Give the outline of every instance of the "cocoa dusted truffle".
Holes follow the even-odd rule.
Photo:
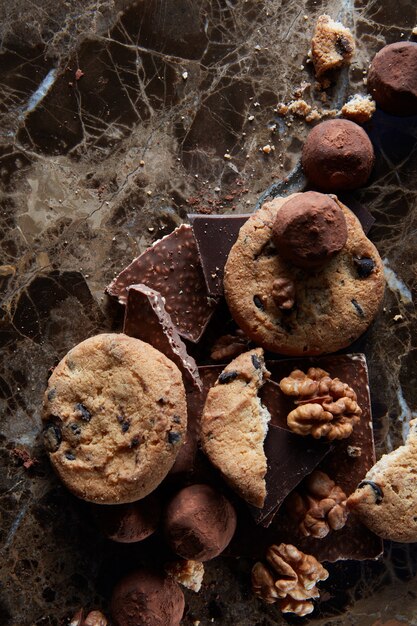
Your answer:
[[[322,266],[344,247],[347,239],[347,226],[343,211],[331,197],[321,193],[311,191],[295,195],[285,203],[277,213],[272,229],[272,237],[281,257],[299,267],[307,269],[315,269]]]
[[[118,583],[113,591],[111,602],[111,613],[116,626],[136,626],[140,625],[147,626],[179,626],[184,610],[185,603],[183,594],[179,586],[171,577],[143,569],[132,572]]]
[[[166,510],[164,528],[167,541],[175,553],[184,558],[200,561],[206,561],[217,556],[224,550],[231,540],[236,528],[236,513],[230,502],[221,494],[208,485],[196,484],[185,488],[178,492],[170,502]]]
[[[106,537],[120,543],[131,543],[141,541],[155,532],[161,516],[161,503],[159,498],[154,492],[142,500],[128,504],[109,506],[97,505],[93,506],[92,511],[97,525]]]
[[[309,133],[303,149],[302,158],[302,165],[309,182],[321,190],[330,192],[340,190],[355,189],[365,184],[369,177],[374,163],[374,153],[372,145],[365,131],[356,124],[347,120],[337,119],[323,122],[319,124]]]
[[[394,43],[384,47],[377,53],[372,62],[368,73],[367,84],[369,92],[383,111],[394,115],[405,116],[417,114],[417,43],[408,41]]]

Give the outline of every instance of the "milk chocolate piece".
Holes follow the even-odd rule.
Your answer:
[[[123,333],[148,343],[163,353],[177,365],[189,381],[201,389],[201,382],[195,360],[190,356],[173,323],[171,317],[165,308],[164,300],[158,292],[143,284],[131,285],[128,289],[128,295],[125,313]]]
[[[190,225],[183,224],[171,233],[155,243],[138,257],[114,279],[105,290],[109,295],[117,297],[121,304],[126,304],[129,286],[136,284],[144,284],[158,292],[165,300],[165,307],[181,336],[195,343],[199,341],[216,307],[217,302],[208,295],[196,243]]]
[[[208,293],[213,296],[219,296],[223,295],[223,276],[225,263],[231,248],[237,239],[240,228],[246,221],[249,215],[236,214],[230,215],[206,215],[192,214],[187,216],[191,224],[199,252],[203,271],[207,287]]]
[[[358,398],[358,403],[362,410],[361,422],[354,427],[351,436],[344,440],[333,442],[331,450],[318,467],[339,485],[347,495],[351,494],[375,462],[375,456],[366,357],[362,354],[352,354],[328,357],[267,362],[267,366],[271,374],[271,380],[278,383],[282,378],[289,375],[293,369],[300,369],[305,372],[312,366],[319,367],[329,372],[332,377],[337,377],[354,389]],[[376,558],[382,553],[382,541],[364,526],[353,516],[349,516],[346,526],[342,530],[332,532],[323,539],[295,535],[294,522],[282,507],[271,524],[270,528],[276,542],[295,543],[300,550],[313,555],[320,561],[336,561],[340,559],[353,559],[360,560]],[[280,409],[275,419],[278,423],[294,406],[292,398],[280,398]],[[350,451],[352,447],[362,450],[360,456],[351,456]]]

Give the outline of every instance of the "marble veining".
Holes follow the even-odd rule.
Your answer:
[[[311,126],[298,116],[279,117],[276,106],[300,93],[306,102],[326,111],[339,108],[352,94],[367,92],[364,80],[371,57],[386,43],[410,39],[417,22],[416,0],[139,0],[69,0],[65,2],[19,0],[0,3],[0,227],[0,408],[0,624],[6,626],[59,626],[80,607],[107,609],[112,586],[124,570],[155,556],[159,548],[152,539],[129,549],[109,543],[97,534],[85,504],[72,497],[53,475],[40,441],[40,409],[49,369],[76,343],[98,332],[121,329],[120,311],[104,297],[104,286],[147,246],[186,220],[187,213],[251,212],[267,197],[303,190],[307,184],[300,168],[300,149]],[[417,416],[417,332],[415,307],[417,283],[417,118],[397,119],[378,111],[366,127],[377,154],[370,183],[351,197],[368,208],[377,220],[369,233],[384,260],[387,287],[383,308],[373,326],[352,350],[364,350],[368,359],[378,457],[402,444],[411,418]],[[325,625],[382,626],[417,623],[416,545],[385,544],[384,558],[377,562],[334,564],[317,614],[304,622]],[[207,564],[203,593],[186,592],[184,624],[260,626],[298,622],[255,600],[249,588],[250,561],[219,559]],[[352,65],[343,70],[325,94],[317,87],[308,55],[314,23],[322,12],[342,21],[355,32],[357,48]],[[34,462],[25,468],[21,450]],[[275,148],[267,155],[262,149],[267,143]]]

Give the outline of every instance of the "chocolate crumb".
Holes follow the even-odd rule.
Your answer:
[[[369,258],[354,258],[354,263],[356,267],[357,275],[358,273],[359,278],[368,278],[374,269],[375,265],[373,259]]]
[[[351,302],[353,305],[359,317],[364,318],[365,316],[364,310],[362,308],[356,300],[357,299],[352,299]]]
[[[262,302],[259,296],[257,295],[256,294],[253,298],[253,301],[256,307],[262,311],[264,311],[264,307]]]
[[[76,459],[75,455],[71,452],[66,452],[65,455],[66,459],[72,461]]]
[[[230,371],[228,372],[222,372],[219,377],[218,379],[218,383],[221,384],[226,384],[231,382],[236,379],[238,375],[238,371]]]
[[[137,435],[132,438],[130,444],[130,448],[132,448],[137,447],[140,443],[140,437]]]
[[[181,422],[181,420],[180,416],[176,415],[173,416],[173,421],[178,424],[182,423]]]
[[[75,406],[75,410],[79,412],[81,415],[81,419],[87,422],[89,422],[90,421],[92,416],[89,410],[81,403],[77,403]]]
[[[49,390],[47,395],[48,401],[51,401],[55,399],[56,395],[56,390],[57,389],[53,388]]]
[[[126,433],[129,429],[130,425],[130,421],[128,420],[121,422],[121,428],[123,433]]]
[[[378,504],[382,502],[383,496],[383,492],[380,486],[373,482],[374,481],[366,480],[362,480],[358,485],[359,489],[364,487],[364,486],[368,485],[372,488],[375,493],[376,503]]]

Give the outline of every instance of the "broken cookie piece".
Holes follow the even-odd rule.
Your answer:
[[[355,42],[352,34],[349,29],[339,22],[333,21],[329,15],[321,15],[317,21],[316,27],[311,44],[312,58],[317,78],[320,78],[329,71],[337,69],[349,64],[352,58],[355,48]]]
[[[117,297],[121,304],[126,304],[128,295],[128,288],[135,284],[144,284],[158,292],[165,300],[165,307],[181,336],[193,342],[198,342],[204,331],[216,307],[217,302],[208,294],[197,248],[191,226],[183,224],[168,235],[157,241],[140,255],[111,282],[105,290],[109,295]]]
[[[242,354],[235,359],[222,371],[215,384],[208,393],[202,417],[201,430],[201,440],[204,451],[212,462],[222,473],[225,479],[243,499],[257,507],[263,507],[266,495],[265,476],[267,469],[267,463],[263,447],[268,428],[269,414],[258,396],[258,392],[269,374],[264,365],[263,350],[259,348]]]
[[[417,496],[416,485],[417,451],[417,420],[411,420],[410,425],[410,430],[405,444],[392,452],[383,456],[366,474],[364,479],[359,484],[356,490],[348,499],[347,504],[349,509],[358,516],[365,525],[382,538],[400,542],[417,542]]]

